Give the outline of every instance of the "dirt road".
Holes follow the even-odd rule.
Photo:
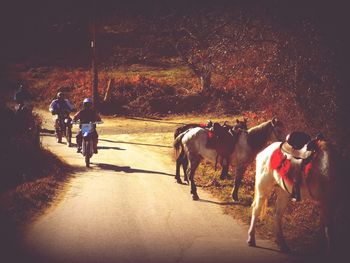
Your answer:
[[[175,167],[172,158],[171,137],[176,123],[171,122],[118,119],[107,119],[99,129],[100,139],[98,155],[93,156],[91,168],[85,168],[83,157],[75,152],[75,148],[69,148],[63,144],[57,144],[53,136],[42,136],[43,145],[72,165],[76,167],[74,175],[62,191],[60,197],[53,206],[28,227],[25,237],[25,244],[36,258],[48,262],[202,262],[295,262],[295,259],[278,252],[272,241],[258,240],[260,248],[251,248],[246,245],[247,226],[222,213],[222,204],[210,195],[198,188],[201,201],[192,201],[189,186],[176,184],[173,176]],[[46,127],[52,127],[51,121],[46,117]]]

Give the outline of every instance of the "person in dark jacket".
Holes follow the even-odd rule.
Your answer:
[[[20,84],[19,90],[15,93],[14,98],[14,100],[17,104],[16,108],[18,111],[23,109],[26,105],[27,104],[32,100],[32,97],[28,90],[23,86],[25,85]]]
[[[69,114],[73,112],[75,109],[73,105],[69,100],[65,98],[65,96],[63,92],[58,92],[56,99],[54,99],[51,103],[49,107],[49,111],[54,115],[55,115],[55,131],[57,138],[57,143],[61,143],[60,126],[60,122],[65,119],[67,119],[71,120]],[[71,132],[71,127],[70,120],[68,126]]]
[[[80,121],[81,124],[85,123],[96,122],[101,121],[101,117],[93,107],[93,103],[91,99],[86,97],[83,101],[83,109],[76,113],[74,117],[73,116],[73,121]],[[82,133],[80,129],[76,137],[77,147],[78,145],[77,152],[79,153],[81,152],[82,142]],[[92,136],[93,136],[94,148],[94,153],[97,153],[98,135],[96,129],[95,129]]]

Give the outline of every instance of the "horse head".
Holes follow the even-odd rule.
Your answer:
[[[247,124],[247,118],[243,118],[245,119],[242,121],[238,119],[236,119],[236,124],[233,128],[233,130],[239,130],[237,129],[246,130],[248,129]]]
[[[273,117],[270,122],[272,127],[272,132],[274,136],[277,141],[283,141],[285,136],[284,135],[284,127],[283,122],[277,119],[277,117]]]

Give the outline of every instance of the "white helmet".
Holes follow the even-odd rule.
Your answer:
[[[89,105],[92,105],[93,103],[92,99],[90,98],[85,98],[83,101],[83,106],[85,107]]]

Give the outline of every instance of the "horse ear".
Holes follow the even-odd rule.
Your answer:
[[[279,120],[275,117],[273,117],[271,121],[272,125],[275,126],[277,125],[278,121]]]
[[[311,140],[311,141],[307,143],[307,148],[305,148],[309,151],[316,151],[317,149],[317,139],[315,140]]]
[[[325,140],[325,137],[323,133],[321,132],[317,134],[315,138],[317,140]]]

